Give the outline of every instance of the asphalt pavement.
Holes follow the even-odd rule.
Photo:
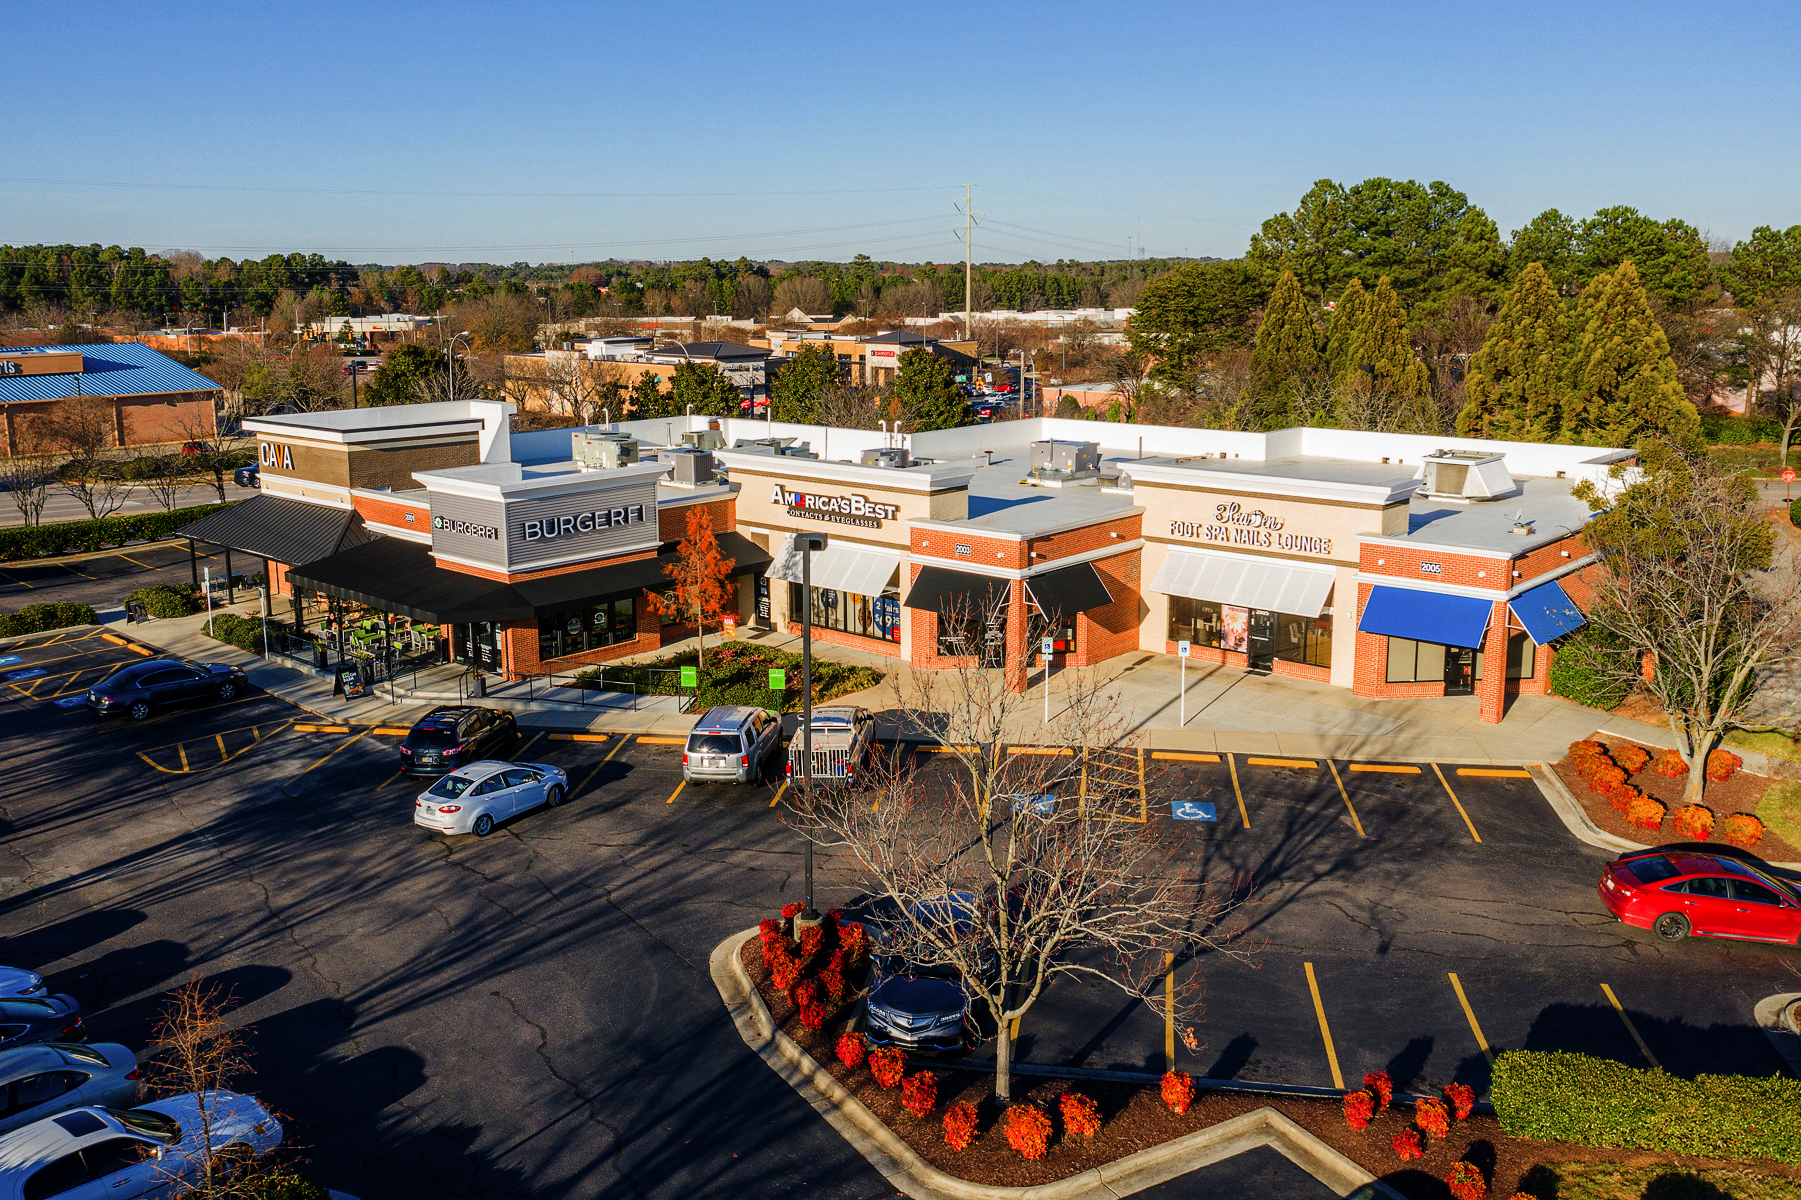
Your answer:
[[[90,1037],[147,1046],[162,993],[193,976],[227,985],[253,1035],[258,1075],[244,1085],[272,1102],[327,1184],[361,1195],[672,1196],[779,1193],[860,1200],[893,1190],[738,1039],[707,976],[710,950],[801,892],[801,843],[781,822],[778,788],[681,784],[678,746],[653,735],[528,735],[515,757],[569,770],[570,801],[511,819],[487,839],[433,835],[410,824],[415,784],[400,777],[391,726],[331,725],[264,693],[161,713],[142,723],[93,719],[79,703],[87,686],[136,654],[84,629],[0,650],[0,703],[10,768],[0,780],[0,961],[41,970],[87,1006]],[[1679,1071],[1777,1069],[1750,1011],[1757,998],[1792,987],[1793,948],[1693,941],[1671,947],[1611,921],[1593,893],[1601,857],[1566,833],[1529,779],[1472,767],[1163,753],[1112,778],[1140,791],[1142,816],[1191,867],[1250,884],[1254,965],[1204,959],[1175,966],[1206,989],[1192,1050],[1177,1039],[1175,1065],[1203,1076],[1328,1086],[1386,1066],[1402,1088],[1487,1080],[1487,1054],[1513,1046],[1578,1049]],[[1021,1059],[1041,1065],[1161,1071],[1169,1036],[1160,1014],[1090,987],[1058,983],[1022,1022]],[[1211,803],[1216,821],[1173,821],[1173,804]],[[823,860],[821,900],[856,901]],[[927,787],[947,762],[922,762]]]
[[[41,516],[42,522],[49,524],[92,519],[77,497],[54,489],[48,498]],[[129,516],[161,511],[166,507],[143,485],[135,485],[126,492],[122,506],[110,515]],[[174,507],[178,508],[220,503],[218,490],[210,482],[179,487],[174,496]],[[9,495],[7,504],[0,506],[0,528],[23,526],[23,516]],[[231,481],[228,473],[225,489],[227,500],[239,500],[258,494],[259,489],[240,487]]]
[[[12,564],[0,563],[0,610],[14,611],[28,604],[58,602],[88,603],[106,620],[109,613],[117,615],[125,596],[139,588],[160,584],[192,582],[189,553],[185,540],[149,543],[107,552]],[[224,553],[215,547],[209,555],[202,547],[198,555],[202,569],[209,566],[218,574],[224,573]],[[233,571],[248,574],[261,571],[261,559],[234,555]]]

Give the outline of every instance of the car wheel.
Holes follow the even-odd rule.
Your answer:
[[[236,695],[237,689],[235,682],[228,681],[219,687],[217,694],[220,700],[230,700]]]
[[[1690,923],[1686,917],[1679,913],[1666,913],[1657,919],[1653,926],[1653,930],[1661,939],[1673,942],[1680,941],[1689,936],[1691,929]]]
[[[486,837],[491,833],[494,825],[492,815],[484,813],[477,818],[473,824],[472,831],[476,837]]]
[[[132,702],[128,709],[128,714],[132,720],[143,720],[151,714],[151,705],[145,700]]]
[[[560,786],[554,785],[548,789],[546,796],[546,802],[548,806],[553,808],[560,806],[564,798],[563,790]]]

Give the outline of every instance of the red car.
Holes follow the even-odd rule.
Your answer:
[[[1624,923],[1654,931],[1663,940],[1678,941],[1691,935],[1789,943],[1801,940],[1801,894],[1795,887],[1740,862],[1720,856],[1684,851],[1647,851],[1625,855],[1603,869],[1598,890],[1603,903],[1613,915]]]

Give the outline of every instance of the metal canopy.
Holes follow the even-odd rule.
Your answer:
[[[1312,618],[1320,615],[1337,577],[1334,568],[1233,554],[1183,548],[1170,550],[1150,586],[1154,591],[1224,604]]]

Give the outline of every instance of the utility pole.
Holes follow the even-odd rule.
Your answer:
[[[973,262],[972,249],[973,229],[977,217],[981,215],[973,210],[973,184],[966,184],[966,199],[961,207],[966,219],[963,231],[966,255],[965,267],[966,283],[965,308],[965,340],[971,340],[973,336]]]

